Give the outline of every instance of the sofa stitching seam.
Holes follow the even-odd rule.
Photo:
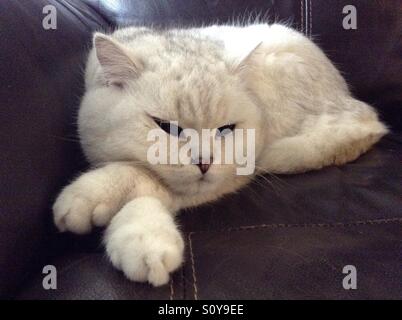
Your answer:
[[[182,293],[183,295],[183,299],[186,299],[186,292],[185,277],[185,269],[186,268],[182,267],[181,276],[181,283],[183,291]]]
[[[170,294],[169,298],[170,300],[174,300],[174,278],[175,277],[171,276],[170,285]]]
[[[299,224],[269,224],[251,225],[235,227],[218,230],[208,231],[199,231],[191,232],[190,235],[198,233],[218,232],[223,233],[223,232],[244,231],[252,230],[256,229],[260,229],[277,228],[275,229],[284,228],[324,228],[349,227],[365,225],[373,225],[393,223],[402,223],[402,218],[394,218],[374,219],[357,221],[347,222],[325,223]],[[192,251],[191,244],[190,244],[190,248]],[[190,237],[189,235],[189,240],[191,240]]]
[[[308,37],[309,31],[308,26],[309,28],[308,19],[309,21],[308,8],[308,0],[303,0],[304,4],[304,10],[303,14],[304,18],[304,35]]]
[[[192,272],[193,281],[194,299],[194,300],[198,300],[198,291],[196,274],[195,265],[195,260],[192,245],[192,240],[191,238],[193,234],[193,232],[190,232],[188,236],[189,247],[190,251],[190,256]]]
[[[300,5],[301,9],[300,7],[301,15],[301,32],[304,33],[304,7],[303,3],[304,5],[304,0],[300,0]]]
[[[310,23],[309,28],[309,35],[311,39],[312,33],[313,22],[312,19],[312,0],[309,0],[309,25]]]
[[[225,232],[248,231],[258,229],[265,229],[272,228],[276,229],[283,228],[328,228],[345,227],[349,227],[365,225],[374,225],[394,223],[402,223],[402,218],[398,217],[393,218],[385,218],[364,220],[348,222],[326,223],[298,224],[270,224],[250,225],[224,229],[216,231],[204,231],[188,232],[188,239],[192,274],[193,282],[193,290],[194,300],[198,300],[198,290],[196,272],[195,261],[195,257],[192,244],[192,235],[199,233],[218,232],[222,233]],[[173,278],[172,281],[173,284]]]

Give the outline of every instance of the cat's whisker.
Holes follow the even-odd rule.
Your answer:
[[[292,188],[293,186],[289,183],[286,180],[282,179],[275,174],[271,172],[270,172],[262,167],[256,166],[256,167],[259,171],[263,172],[264,175],[268,175],[273,178],[276,179],[277,182],[282,184],[282,186],[284,186]]]
[[[60,136],[54,135],[49,135],[50,137],[65,141],[72,142],[80,143],[80,140],[77,138],[73,138]]]
[[[257,177],[262,179],[264,181],[268,183],[266,184],[261,181],[261,180],[259,181],[260,183],[262,187],[266,187],[268,184],[274,192],[278,195],[281,190],[278,190],[278,186],[273,183],[273,181],[271,181],[266,177],[263,175],[257,175]],[[259,180],[256,180],[254,181],[258,181]]]
[[[263,198],[261,194],[255,191],[252,185],[253,183],[257,184],[259,183],[254,180],[252,181],[251,182],[251,183],[245,186],[245,189],[250,190],[250,192],[254,194],[256,197],[258,201],[264,200],[263,199]],[[263,185],[262,186],[263,188]]]

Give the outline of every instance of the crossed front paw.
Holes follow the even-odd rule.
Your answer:
[[[109,233],[106,238],[106,250],[114,266],[118,269],[124,272],[127,278],[133,281],[144,282],[148,282],[155,286],[160,286],[168,283],[170,273],[179,268],[183,261],[184,243],[180,234],[176,228],[166,227],[150,228],[146,226],[143,230],[137,225],[128,225],[119,228]]]

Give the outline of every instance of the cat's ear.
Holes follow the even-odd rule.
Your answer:
[[[108,84],[112,84],[120,86],[124,85],[129,80],[138,77],[143,69],[143,65],[140,59],[133,57],[133,54],[128,51],[124,46],[114,39],[106,35],[99,33],[95,33],[93,40],[93,44],[96,51],[96,55],[103,71],[105,79]]]
[[[237,63],[234,67],[234,71],[237,73],[239,73],[246,68],[250,66],[254,65],[254,60],[259,53],[261,46],[263,42],[260,42],[257,46],[252,49],[245,57],[241,58],[240,62]]]

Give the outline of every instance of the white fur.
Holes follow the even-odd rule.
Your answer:
[[[353,98],[339,72],[315,44],[298,32],[281,25],[256,24],[247,26],[217,26],[162,32],[144,28],[130,28],[118,30],[111,36],[95,34],[94,47],[89,56],[86,73],[86,92],[82,100],[79,116],[79,133],[84,151],[91,163],[97,168],[82,175],[62,191],[54,206],[54,219],[58,229],[80,233],[89,232],[91,225],[108,226],[105,238],[107,252],[113,264],[124,272],[129,279],[160,285],[167,283],[171,272],[181,265],[183,253],[183,242],[172,217],[179,209],[212,201],[245,185],[252,177],[236,176],[235,165],[212,164],[204,179],[200,180],[201,173],[195,165],[150,165],[146,158],[150,142],[146,141],[147,132],[157,126],[150,116],[166,120],[178,120],[182,126],[199,130],[203,128],[212,129],[234,122],[239,128],[256,130],[256,166],[260,173],[292,173],[315,169],[330,165],[340,165],[355,159],[380,139],[388,131],[370,106]]]
[[[112,220],[108,228],[105,236],[106,250],[114,266],[123,271],[128,278],[134,281],[147,281],[156,286],[167,283],[169,279],[169,273],[175,270],[182,264],[184,245],[182,238],[169,212],[156,197],[139,197],[127,203]]]

